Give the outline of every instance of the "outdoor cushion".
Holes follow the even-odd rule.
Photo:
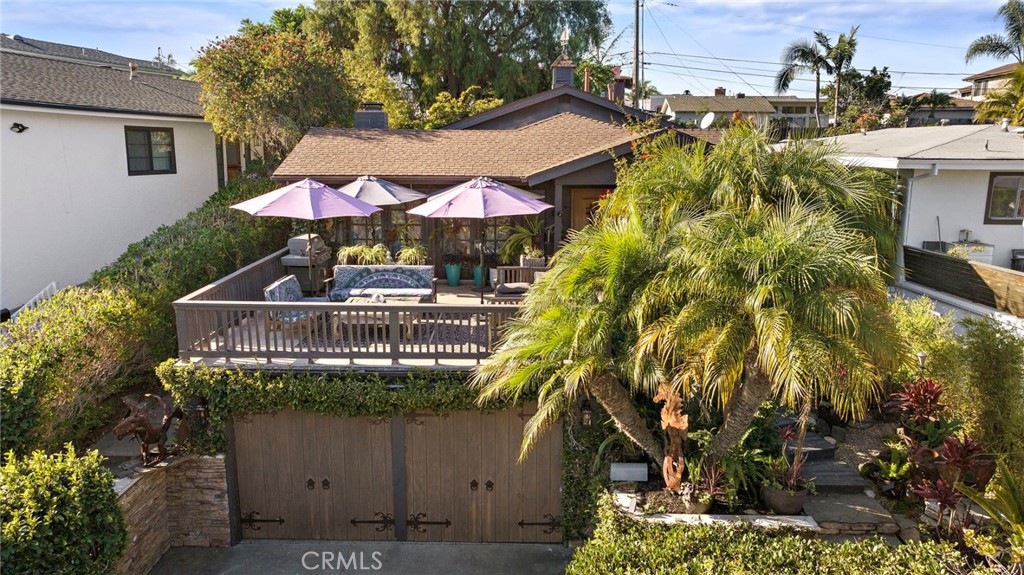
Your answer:
[[[395,297],[419,297],[427,302],[434,298],[434,286],[433,267],[428,265],[418,266],[389,265],[373,266],[355,266],[339,265],[334,267],[333,287],[328,294],[330,301],[345,301],[348,297],[360,296],[365,297],[378,293]]]
[[[514,283],[509,283],[499,284],[495,289],[495,293],[499,295],[520,295],[524,294],[528,291],[530,284],[523,282],[516,282]]]
[[[297,302],[303,300],[303,294],[299,283],[295,275],[287,275],[277,280],[263,289],[266,301],[273,302]]]

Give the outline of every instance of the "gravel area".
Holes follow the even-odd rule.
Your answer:
[[[854,469],[858,469],[861,464],[872,460],[877,456],[882,446],[882,438],[894,432],[896,424],[891,422],[867,422],[848,427],[845,440],[837,445],[835,458],[842,461]]]

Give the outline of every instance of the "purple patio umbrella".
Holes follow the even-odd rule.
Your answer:
[[[309,220],[307,240],[312,234],[312,221],[322,219],[341,217],[367,217],[382,209],[368,203],[340,192],[326,185],[308,178],[229,207],[240,210],[255,216],[270,217],[285,217]],[[311,288],[314,287],[311,265],[309,271]]]
[[[425,203],[408,211],[409,214],[432,218],[461,218],[482,219],[496,217],[538,214],[554,206],[534,198],[532,194],[506,184],[484,177],[479,177],[465,183],[455,186],[436,195]],[[480,265],[483,270],[484,258],[482,236],[480,247]],[[483,289],[481,289],[481,303],[483,303]]]

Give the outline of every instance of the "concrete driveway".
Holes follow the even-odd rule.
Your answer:
[[[387,575],[478,575],[549,575],[562,574],[573,552],[562,545],[542,544],[490,544],[390,542],[296,541],[267,540],[263,541],[245,541],[232,548],[175,548],[168,550],[149,575],[239,575],[246,574],[269,575],[316,575],[346,573],[377,573]]]

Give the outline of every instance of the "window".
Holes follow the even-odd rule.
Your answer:
[[[985,224],[1020,224],[1024,219],[1024,174],[991,174],[987,200]]]
[[[129,175],[168,174],[176,173],[176,169],[174,149],[173,130],[168,128],[126,127],[125,132]]]

